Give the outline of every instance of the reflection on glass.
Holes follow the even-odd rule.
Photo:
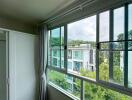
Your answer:
[[[75,96],[77,97],[74,97],[78,100],[80,97],[80,92],[81,88],[80,84],[80,80],[71,76],[66,75],[56,71],[50,70],[48,70],[48,77],[49,81],[53,83],[61,88]]]
[[[67,54],[68,58],[68,59],[72,59],[72,50],[68,50]]]
[[[94,78],[95,80],[96,72],[95,56],[96,50],[96,16],[92,16],[73,23],[68,24],[68,42],[67,40],[68,46],[68,50],[67,55],[68,61],[72,62],[72,65],[69,67],[67,68],[70,68],[70,72],[72,72],[82,76],[87,76],[85,77]],[[69,72],[69,69],[68,70]]]
[[[111,43],[100,43],[100,50],[103,50],[101,49],[105,50],[109,50],[109,44]]]
[[[64,49],[65,48],[61,47],[61,68],[64,68]]]
[[[109,52],[107,51],[100,51],[99,54],[99,79],[105,81],[109,81]]]
[[[73,70],[72,66],[72,62],[70,61],[68,61],[68,70],[72,70],[71,71]]]
[[[114,40],[123,40],[124,38],[124,7],[120,7],[122,8],[115,9],[114,12]]]
[[[131,51],[128,51],[128,87],[131,88],[132,88],[132,45],[132,41],[129,41],[128,44],[128,49],[131,50]],[[128,9],[129,13],[129,17],[128,22],[129,22],[128,29],[129,27],[128,38],[130,40],[132,40],[132,4],[130,4]]]
[[[51,59],[50,46],[50,31],[48,31],[48,64],[50,67],[51,63]]]
[[[124,50],[125,48],[124,47],[124,43],[126,42],[107,42],[105,43],[100,43],[100,50],[110,50],[108,51],[113,50]],[[130,42],[129,43],[130,45]]]
[[[51,30],[51,40],[50,43],[51,41],[51,46],[60,46],[61,42],[60,41],[60,28],[56,28],[56,29]]]
[[[128,41],[128,50],[131,50],[132,52],[132,41]]]
[[[128,51],[128,87],[132,88],[132,51]]]
[[[120,93],[107,88],[103,87],[90,83],[84,81],[84,100],[132,100],[132,97],[128,96],[124,94],[122,94]]]
[[[52,67],[55,67],[60,68],[60,48],[59,47],[55,47],[51,49],[52,57],[51,56],[52,60],[51,58],[52,63]]]
[[[123,85],[124,81],[124,51],[113,51],[113,78],[112,82],[122,85]]]
[[[112,48],[112,50],[124,50],[124,42],[111,42],[110,44]]]
[[[105,11],[107,12],[104,12],[100,14],[99,25],[99,27],[100,25],[99,30],[100,35],[99,33],[99,39],[100,43],[102,41],[109,41],[109,11]]]
[[[61,27],[61,45],[64,45],[64,27]]]
[[[132,4],[130,4],[128,10],[129,15],[128,18],[129,16],[128,23],[129,23],[128,28],[129,30],[128,35],[128,39],[132,40]]]

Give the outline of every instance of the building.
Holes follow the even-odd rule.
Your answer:
[[[79,46],[72,46],[68,47],[67,55],[68,61],[67,68],[68,66],[68,71],[71,71],[79,74],[81,69],[89,70],[90,71],[94,71],[96,70],[95,61],[96,58],[95,57],[96,50],[92,48],[90,44],[82,44]],[[50,58],[49,61],[50,64],[52,61],[52,66],[54,67],[58,67],[59,69],[60,65],[60,62],[61,64],[61,67],[64,67],[64,52],[65,51],[61,50],[61,55],[60,53],[60,49],[57,47],[55,47],[52,51],[52,56],[49,57],[51,57],[51,61],[50,63]],[[60,61],[60,54],[61,56],[61,62]]]

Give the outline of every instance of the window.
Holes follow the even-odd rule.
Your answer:
[[[131,49],[129,52],[128,50],[128,87],[132,88],[132,63],[131,58],[132,60],[132,41],[129,41],[128,44],[128,49]],[[128,7],[128,40],[132,40],[132,5],[131,3]]]
[[[132,35],[132,4],[125,4],[124,6],[117,8],[112,9],[99,13],[96,15],[68,24],[64,27],[60,27],[53,29],[49,32],[49,48],[48,58],[49,66],[56,67],[48,71],[48,75],[49,81],[55,84],[64,90],[73,95],[77,97],[77,99],[84,100],[115,100],[119,99],[128,100],[132,100],[132,97],[127,96],[126,94],[131,94],[132,92]],[[65,68],[65,73],[61,70],[56,70],[55,68],[61,69]],[[66,33],[64,37],[64,29]],[[122,94],[118,92],[126,93]]]
[[[102,87],[91,83],[87,83],[89,82],[84,81],[84,100],[132,100],[132,97],[125,95],[115,91]]]
[[[80,92],[81,88],[80,84],[80,80],[76,78],[74,78],[71,76],[66,75],[56,71],[52,70],[48,70],[48,80],[58,86],[66,91],[71,93],[71,94],[75,96],[79,99],[80,97]]]
[[[68,50],[68,59],[72,59],[72,50]]]
[[[55,67],[61,69],[59,68],[64,68],[64,27],[62,27],[54,29],[49,32],[49,50],[48,54],[49,58],[48,56],[48,63],[49,61],[48,65],[51,67]]]
[[[68,61],[68,70],[73,70],[72,63],[72,61]]]
[[[101,50],[99,52],[99,79],[101,80],[108,81],[109,79],[109,52],[104,49],[109,49],[109,44],[106,42],[109,41],[109,27],[110,21],[109,23],[110,17],[109,19],[110,14],[109,13],[111,12],[107,11],[106,12],[100,13],[99,18],[100,18],[99,21],[99,27],[100,25],[99,30],[99,36],[100,48]]]
[[[121,40],[124,40],[124,7],[120,7],[122,8],[115,9],[114,8],[113,13],[109,11],[104,12],[100,14],[100,27],[99,29],[101,33],[100,38],[100,40],[99,38],[101,44],[100,49],[101,49],[99,53],[99,71],[100,75],[99,76],[100,80],[108,81],[111,82],[122,85],[124,84],[124,42]],[[107,27],[106,28],[104,31],[102,30],[103,26]],[[110,24],[109,19],[113,25],[109,26]],[[112,18],[113,16],[113,20],[110,20],[110,17]],[[108,34],[101,35],[106,32]],[[110,14],[114,14],[112,15],[110,16]],[[101,20],[104,19],[106,20]],[[111,33],[108,32],[110,31]],[[104,25],[102,25],[103,23]],[[109,28],[110,26],[110,30]],[[103,72],[104,70],[104,74]],[[104,22],[105,21],[107,22]],[[104,76],[106,77],[103,77]]]
[[[96,42],[96,15],[94,16],[83,19],[79,21],[68,24],[68,32],[67,37],[68,35],[67,43],[68,47],[68,51],[71,50],[73,55],[73,58],[69,60],[71,61],[72,61],[73,65],[73,71],[69,71],[72,73],[75,73],[79,75],[95,79],[96,74],[95,73],[96,66],[95,62]],[[69,59],[69,57],[67,58]],[[92,65],[92,69],[91,67]],[[69,52],[68,53],[69,55]]]

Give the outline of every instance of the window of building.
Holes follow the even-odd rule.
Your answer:
[[[72,61],[68,61],[68,70],[73,70],[73,65],[72,64],[73,62]]]
[[[67,53],[68,59],[72,59],[72,50],[68,50],[68,55]]]

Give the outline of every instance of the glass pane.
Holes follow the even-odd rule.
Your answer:
[[[124,38],[124,7],[120,7],[122,8],[115,9],[114,12],[114,38],[115,42],[117,40],[123,40]]]
[[[64,68],[64,49],[65,48],[61,47],[61,68]]]
[[[115,83],[122,85],[123,85],[124,81],[124,51],[114,51],[112,52],[113,54],[113,78],[112,82]]]
[[[107,88],[103,87],[90,83],[84,81],[84,100],[132,100],[132,97],[126,95],[112,90]]]
[[[80,80],[76,78],[74,78],[71,76],[69,76],[65,74],[63,74],[59,72],[51,70],[48,70],[48,77],[49,81],[53,83],[59,87],[63,89],[65,90],[63,91],[66,91],[72,95],[76,98],[77,98],[77,100],[81,99],[80,98],[80,92],[81,88],[80,84]]]
[[[128,9],[129,13],[129,14],[128,18],[129,16],[128,23],[129,21],[128,29],[129,27],[128,39],[132,40],[132,4],[130,4]]]
[[[60,28],[56,28],[56,29],[51,30],[51,46],[60,46],[61,42],[60,41]]]
[[[60,48],[56,47],[55,47],[51,49],[52,57],[51,62],[52,60],[52,67],[56,67],[60,68]]]
[[[95,57],[96,47],[96,16],[92,16],[73,23],[68,24],[68,49],[67,56],[69,63],[70,61],[68,68],[69,68],[68,71],[75,73],[79,75],[84,76],[95,79],[96,73]]]
[[[48,62],[49,68],[51,65],[51,50],[52,49],[48,48]]]
[[[128,41],[128,50],[131,50],[132,52],[132,41]]]
[[[73,59],[82,60],[83,58],[83,51],[81,50],[73,50]]]
[[[132,88],[132,51],[128,51],[128,87]]]
[[[48,31],[48,64],[50,67],[51,63],[51,59],[50,46],[50,31]]]
[[[100,25],[99,30],[99,39],[100,43],[102,41],[109,41],[109,11],[107,11],[102,13],[101,12],[99,19],[100,17],[99,22],[99,27]]]
[[[113,50],[124,50],[124,42],[111,42],[111,43]]]
[[[99,54],[99,79],[105,81],[109,81],[109,51],[100,51]]]
[[[73,71],[73,68],[72,61],[68,60],[68,71]]]
[[[100,43],[100,49],[109,50],[109,51],[112,50],[124,50],[124,42],[109,42],[105,43]]]
[[[101,49],[109,50],[109,44],[111,43],[107,42],[109,43],[100,43],[100,49],[103,50]]]
[[[71,50],[69,49],[67,53],[68,59],[72,59],[72,48]]]
[[[64,45],[64,27],[61,27],[61,45]]]

